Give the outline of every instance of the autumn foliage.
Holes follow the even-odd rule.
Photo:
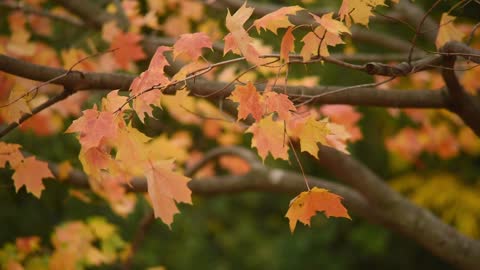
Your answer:
[[[192,192],[222,193],[221,182],[203,182],[206,188],[196,187],[199,177],[211,178],[222,172],[251,179],[272,177],[257,187],[262,190],[277,189],[282,175],[265,172],[271,164],[297,170],[303,186],[301,190],[282,184],[298,193],[285,208],[291,232],[295,230],[297,221],[310,226],[312,217],[321,212],[327,217],[351,218],[342,198],[368,218],[378,218],[378,223],[396,224],[398,214],[378,214],[399,202],[404,202],[402,197],[381,181],[373,183],[374,173],[353,161],[358,151],[354,145],[365,137],[360,124],[364,115],[354,105],[380,106],[389,108],[376,120],[388,119],[390,133],[380,145],[384,145],[391,162],[393,175],[424,168],[429,159],[450,160],[460,156],[472,159],[480,154],[478,89],[479,39],[478,20],[463,19],[459,24],[454,14],[460,3],[441,13],[438,19],[429,17],[440,1],[430,5],[431,9],[418,18],[405,14],[399,18],[390,10],[402,10],[414,4],[380,0],[343,0],[321,12],[298,5],[277,8],[265,12],[246,1],[224,9],[220,20],[202,18],[203,9],[217,1],[116,1],[98,8],[103,15],[92,17],[73,4],[55,5],[55,1],[7,1],[0,6],[8,8],[8,33],[0,37],[0,70],[0,108],[1,138],[6,137],[15,129],[44,136],[62,133],[66,136],[74,136],[80,146],[76,167],[69,162],[55,164],[24,150],[13,138],[0,143],[0,167],[10,171],[16,193],[25,185],[26,191],[40,199],[46,181],[69,181],[80,174],[92,191],[108,203],[114,212],[124,217],[133,212],[138,198],[130,194],[137,189],[145,191],[154,216],[171,228],[180,203],[192,205]],[[50,269],[75,269],[112,263],[119,258],[127,263],[136,252],[134,244],[128,249],[114,227],[102,218],[93,217],[87,221],[68,222],[57,228],[51,240]],[[418,205],[427,207],[465,233],[477,238],[480,234],[478,212],[478,193],[471,193],[450,174],[423,181],[424,177],[410,173],[394,178],[391,186],[411,197]],[[365,40],[373,27],[373,18],[393,21],[407,28],[412,39],[407,42],[398,61],[386,54],[378,55],[356,43],[363,30]],[[318,78],[305,76],[315,64],[322,70],[334,65],[347,71],[335,75],[341,83],[351,71],[371,75],[370,82],[347,86],[319,86]],[[97,31],[81,40],[82,46],[59,49],[43,41],[63,29],[54,20],[59,20]],[[35,250],[39,250],[38,238],[18,238],[15,249],[20,257],[0,262],[9,269],[21,269],[23,261]],[[470,216],[462,218],[446,205],[452,198],[433,195],[431,191],[436,184],[459,191]],[[345,182],[352,189],[333,183],[333,190],[305,172],[305,163],[326,165],[332,168],[332,175]],[[9,59],[18,59],[51,69],[49,75],[30,75],[28,69],[9,70]],[[97,86],[108,89],[108,94],[91,98]],[[25,6],[48,11],[48,17],[27,11]],[[254,149],[260,158],[244,153],[238,144]],[[417,232],[401,224],[398,229],[411,237]],[[71,195],[85,202],[89,201],[82,192],[74,191]],[[434,244],[423,244],[435,254],[442,254]],[[220,150],[204,151],[210,140]],[[380,131],[366,130],[367,135],[381,137]],[[245,186],[233,186],[232,191],[247,190]],[[166,37],[157,41],[155,35],[160,33]],[[432,188],[420,189],[424,182]],[[458,257],[445,259],[457,263]],[[419,243],[428,242],[419,236]],[[415,207],[405,202],[402,206]]]

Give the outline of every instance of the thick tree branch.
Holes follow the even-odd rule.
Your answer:
[[[115,18],[114,16],[105,12],[95,3],[89,0],[82,1],[60,0],[53,0],[61,6],[76,15],[83,19],[86,24],[96,27],[97,29],[101,29],[104,23]]]
[[[25,114],[17,121],[19,122],[14,122],[10,124],[0,131],[0,138],[4,137],[7,134],[13,130],[21,124],[30,118],[34,115],[51,106],[65,99],[74,93],[74,91],[72,91],[65,89],[63,92],[58,95],[52,97],[32,110],[31,113]]]
[[[360,192],[368,201],[382,213],[383,218],[398,231],[415,240],[433,253],[449,262],[456,267],[463,269],[480,269],[480,242],[471,239],[464,236],[450,226],[446,224],[436,217],[430,212],[413,204],[401,196],[386,185],[384,181],[364,165],[359,162],[352,157],[328,147],[322,146],[319,152],[319,163],[336,177]]]
[[[456,58],[455,53],[461,51],[462,53],[469,52],[474,52],[473,56],[469,60],[480,63],[480,51],[472,49],[458,42],[448,42],[441,51],[446,53],[443,57],[443,66],[445,67],[442,71],[442,76],[447,86],[449,97],[449,109],[459,115],[466,124],[480,137],[480,123],[479,119],[480,115],[480,100],[467,94],[458,80],[454,69]]]
[[[49,18],[55,20],[66,23],[70,24],[77,27],[83,27],[84,25],[83,21],[77,19],[73,17],[69,17],[52,13],[48,10],[40,9],[30,6],[20,2],[0,2],[0,9],[4,8],[13,10],[17,10],[27,14],[31,14]]]
[[[447,104],[445,98],[440,91],[422,90],[409,91],[407,90],[380,90],[373,88],[360,88],[339,92],[332,94],[327,94],[344,87],[336,86],[319,86],[315,87],[287,86],[286,90],[289,95],[300,102],[308,100],[313,96],[320,96],[311,100],[311,103],[364,105],[369,106],[392,107],[433,108],[445,108]],[[67,70],[36,65],[0,54],[0,70],[18,76],[39,81],[47,81],[53,78],[66,74],[66,75],[55,81],[55,83],[74,90],[116,89],[127,90],[135,76],[130,75],[106,73],[82,72],[73,72],[67,73]],[[225,87],[226,83],[198,79],[188,81],[188,87],[192,95],[207,96],[212,99],[226,98],[234,88],[232,87]],[[176,88],[169,88],[164,92],[168,94],[174,92]],[[279,86],[276,90],[284,92],[285,88]],[[264,90],[264,85],[257,85],[260,91]]]

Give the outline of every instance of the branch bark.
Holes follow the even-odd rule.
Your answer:
[[[390,224],[392,228],[415,240],[427,249],[441,258],[449,262],[456,267],[463,269],[480,269],[480,242],[466,237],[436,217],[430,212],[413,204],[393,190],[379,177],[364,165],[356,160],[354,158],[329,147],[321,146],[319,153],[319,162],[324,168],[332,173],[335,177],[344,182],[358,191],[366,198],[370,204],[378,208],[386,222]]]
[[[373,88],[360,88],[329,94],[328,93],[344,87],[342,86],[319,86],[313,87],[291,86],[287,86],[286,90],[288,94],[296,99],[300,102],[310,99],[311,96],[320,96],[312,100],[311,103],[332,104],[344,104],[385,107],[433,108],[445,108],[447,105],[447,100],[440,91],[426,90],[417,90],[413,91],[405,90],[381,90]],[[118,89],[127,91],[134,77],[132,75],[112,73],[80,72],[73,71],[55,81],[55,83],[63,86],[68,89],[77,90],[93,90]],[[67,73],[67,70],[33,64],[0,54],[0,70],[14,75],[38,81],[44,82]],[[202,96],[209,96],[210,99],[222,99],[229,95],[234,86],[228,87],[226,83],[199,79],[187,81],[188,88],[193,95]],[[164,93],[170,94],[175,92],[175,87],[170,87]],[[282,92],[286,89],[283,87],[277,87],[276,90]],[[265,85],[258,85],[259,91],[263,91]]]

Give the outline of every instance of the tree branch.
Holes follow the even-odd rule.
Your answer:
[[[52,97],[40,105],[34,108],[31,112],[31,113],[24,114],[18,121],[19,122],[14,122],[5,127],[4,129],[0,131],[0,138],[2,138],[21,124],[30,118],[34,115],[51,106],[65,99],[71,95],[76,92],[65,89],[61,94]]]
[[[480,51],[475,50],[468,47],[467,46],[457,42],[449,42],[442,48],[442,52],[447,53],[443,55],[443,66],[445,67],[442,71],[442,76],[447,86],[449,97],[448,96],[449,104],[448,108],[453,112],[460,116],[465,123],[480,137],[480,123],[479,119],[480,113],[480,100],[467,94],[458,80],[454,69],[456,58],[455,53],[462,52],[460,53],[470,52],[474,52],[474,54],[479,56],[468,56],[469,60],[480,63]]]
[[[40,9],[32,7],[20,2],[0,2],[0,8],[4,8],[13,10],[17,10],[27,14],[31,14],[40,16],[45,17],[72,25],[78,27],[82,27],[85,25],[82,21],[77,19],[73,17],[68,17],[52,13],[48,10]]]
[[[321,146],[319,153],[319,162],[325,169],[329,171],[337,178],[360,192],[368,201],[373,206],[377,208],[382,213],[382,217],[395,229],[418,242],[433,253],[449,262],[456,267],[463,269],[480,269],[480,242],[474,240],[466,237],[436,217],[430,212],[413,204],[393,190],[379,177],[364,165],[359,162],[352,157],[329,147]]]
[[[440,91],[424,90],[417,90],[413,91],[403,90],[380,90],[373,88],[360,88],[331,94],[327,94],[344,87],[338,86],[319,86],[315,87],[287,86],[286,91],[293,98],[301,102],[308,100],[313,96],[319,96],[311,101],[312,103],[333,104],[343,104],[388,107],[433,108],[445,108],[447,105],[446,100]],[[30,63],[0,54],[0,70],[14,75],[38,81],[47,81],[66,73],[66,75],[54,82],[72,90],[119,89],[126,91],[135,77],[131,75],[110,73],[81,72],[71,72],[67,74],[67,70],[43,66]],[[226,83],[201,79],[187,81],[187,85],[192,95],[203,96],[208,96],[212,99],[222,99],[229,95],[234,86],[227,87]],[[167,94],[175,93],[176,87],[171,87],[164,92]],[[275,90],[283,92],[286,88],[278,86]],[[263,91],[265,85],[258,85],[259,91]]]

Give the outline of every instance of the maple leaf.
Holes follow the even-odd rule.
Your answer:
[[[332,18],[333,14],[333,12],[332,12],[325,14],[321,17],[319,17],[311,12],[310,14],[315,20],[329,32],[336,35],[340,35],[342,33],[350,33],[349,29],[340,21],[336,20]]]
[[[237,121],[247,118],[250,113],[257,122],[262,118],[263,114],[263,108],[262,104],[261,95],[257,91],[254,85],[250,82],[245,86],[238,85],[228,98],[233,101],[239,103]]]
[[[122,111],[126,109],[123,107],[127,101],[127,97],[125,96],[121,96],[118,94],[120,90],[116,90],[109,92],[106,97],[102,99],[102,111],[111,112],[115,112],[120,109]]]
[[[155,217],[159,217],[162,221],[170,227],[173,220],[174,215],[179,212],[175,202],[191,203],[191,191],[188,187],[187,184],[191,179],[173,171],[173,161],[169,161],[162,161],[150,162],[145,173],[146,178],[147,178],[148,192],[152,202]]]
[[[71,133],[75,132],[79,133],[79,141],[83,148],[87,149],[99,146],[103,139],[111,139],[115,137],[117,133],[118,127],[117,127],[114,114],[111,112],[102,112],[98,111],[95,104],[94,109],[90,109],[83,111],[83,115],[72,123],[69,128],[64,132]]]
[[[25,185],[27,191],[31,193],[38,198],[40,198],[42,190],[45,188],[42,182],[42,179],[51,177],[52,178],[54,177],[52,173],[48,167],[48,163],[41,161],[35,159],[35,157],[27,157],[15,167],[15,172],[12,177],[15,186],[16,192],[23,186]]]
[[[117,152],[115,158],[116,161],[119,161],[128,168],[129,173],[136,176],[139,176],[143,174],[143,168],[145,161],[147,158],[146,154],[147,154],[146,142],[151,139],[142,133],[137,129],[127,126],[119,131],[117,136],[115,140],[115,145],[117,148]]]
[[[310,219],[315,215],[317,211],[323,211],[327,217],[343,217],[351,219],[346,209],[341,202],[342,197],[332,193],[325,189],[314,187],[312,189],[301,193],[290,202],[289,208],[285,216],[289,219],[289,224],[291,232],[293,233],[295,229],[298,220],[306,225],[310,226]]]
[[[293,29],[293,27],[289,27],[282,38],[280,50],[280,59],[286,62],[288,62],[289,58],[289,54],[290,52],[294,52],[294,43],[295,39],[292,33]]]
[[[5,167],[7,162],[9,162],[10,166],[10,167],[14,168],[23,160],[23,156],[19,149],[20,149],[21,146],[17,144],[12,144],[1,142],[0,143],[0,168],[4,168]]]
[[[448,13],[443,13],[439,24],[439,28],[435,44],[436,44],[437,49],[440,49],[443,45],[449,41],[462,41],[462,40],[465,35],[466,34],[462,33],[459,29],[457,29],[453,23],[456,18],[457,17],[451,16],[449,16]]]
[[[165,76],[164,67],[169,65],[164,53],[171,50],[171,48],[166,46],[159,46],[157,49],[149,64],[149,68],[134,79],[130,87],[131,91],[130,96],[134,97],[133,102],[133,108],[143,123],[146,115],[152,116],[153,109],[152,105],[160,107],[160,100],[162,93],[158,90],[152,90],[152,87],[166,85],[171,81]]]
[[[14,87],[10,92],[8,98],[4,101],[0,100],[0,105],[3,105],[7,107],[0,108],[0,113],[2,118],[8,123],[18,122],[18,121],[24,114],[31,113],[30,107],[27,102],[27,98],[25,94],[27,90],[22,86],[17,83]]]
[[[224,38],[224,55],[225,55],[230,51],[232,51],[232,53],[238,54],[242,54],[241,53],[238,47],[237,47],[235,39],[232,33],[228,33]]]
[[[266,113],[270,113],[275,112],[278,114],[278,120],[286,120],[290,119],[292,111],[296,111],[296,107],[294,105],[292,101],[290,101],[288,95],[276,93],[276,92],[271,91],[264,94],[266,107]]]
[[[273,115],[270,115],[255,123],[246,130],[247,133],[252,133],[253,135],[252,142],[251,146],[257,148],[259,154],[264,161],[269,151],[274,158],[280,158],[286,160],[288,159],[288,139],[285,133],[283,122],[273,120]]]
[[[345,126],[336,124],[334,123],[328,123],[327,125],[327,129],[328,129],[330,133],[326,136],[326,140],[327,144],[328,145],[346,154],[349,154],[346,143],[347,140],[351,139],[351,134],[346,130]]]
[[[320,121],[315,120],[315,116],[310,116],[306,121],[301,129],[299,136],[300,141],[301,151],[305,151],[309,153],[318,159],[318,153],[319,149],[317,143],[327,144],[326,137],[330,132],[327,125],[328,123],[328,118]]]
[[[94,147],[87,149],[81,149],[79,156],[79,159],[82,164],[84,172],[88,175],[94,178],[98,178],[101,174],[102,171],[107,171],[111,168],[114,163],[111,156],[105,150],[98,147]]]
[[[246,6],[246,2],[231,16],[229,9],[226,19],[226,26],[231,34],[231,38],[226,35],[226,40],[229,43],[225,45],[224,53],[230,50],[234,53],[237,49],[243,54],[248,61],[257,64],[261,63],[261,59],[259,57],[259,53],[252,44],[253,40],[252,39],[247,32],[243,27],[243,25],[248,19],[252,14],[254,9]]]
[[[131,62],[147,58],[142,48],[139,43],[142,39],[141,35],[129,32],[125,33],[121,32],[114,37],[110,45],[110,49],[118,49],[114,54],[117,63],[120,67],[124,69],[128,69]]]
[[[325,30],[323,26],[316,27],[314,32],[310,32],[305,35],[302,40],[304,44],[300,53],[302,56],[304,61],[308,61],[311,59],[311,55],[329,56],[328,46],[333,46],[344,43],[338,34],[333,34],[330,32]]]
[[[342,4],[339,10],[339,15],[342,21],[346,21],[348,27],[352,24],[352,21],[367,26],[369,22],[369,17],[373,15],[372,11],[376,6],[381,5],[385,5],[384,0],[343,0]]]
[[[212,49],[213,44],[209,36],[201,32],[190,34],[185,34],[181,35],[179,40],[177,40],[173,46],[173,50],[174,60],[178,55],[185,54],[193,60],[197,60],[202,54],[202,48],[208,48]]]
[[[305,10],[301,7],[297,5],[295,6],[283,7],[262,17],[262,18],[255,20],[253,24],[256,28],[260,34],[260,29],[267,29],[276,34],[279,28],[286,28],[294,25],[288,20],[288,15],[295,15],[298,11]]]

